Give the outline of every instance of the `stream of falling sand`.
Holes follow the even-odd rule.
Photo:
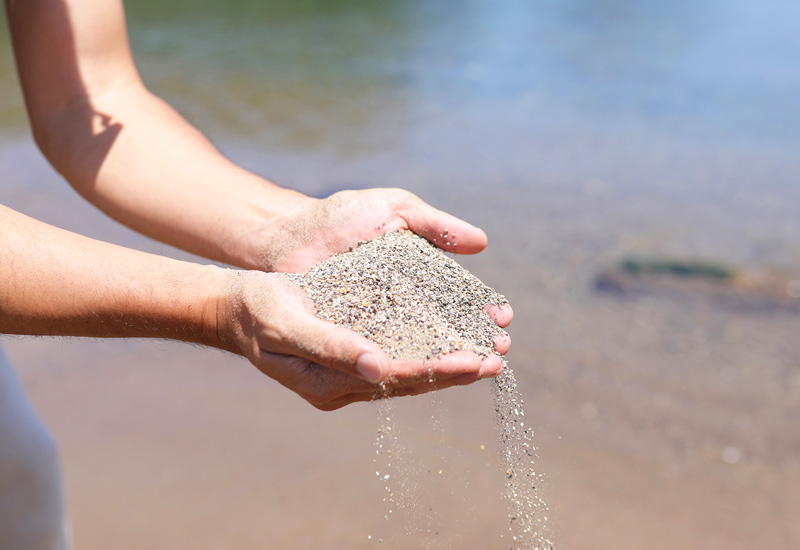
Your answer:
[[[554,550],[549,519],[549,509],[541,494],[541,485],[544,479],[544,474],[537,471],[538,454],[533,441],[533,428],[525,425],[523,400],[517,389],[517,383],[513,372],[506,364],[502,373],[494,379],[493,384],[495,409],[500,432],[499,450],[505,471],[505,487],[510,516],[509,535],[511,539],[509,550],[533,549],[540,550]]]
[[[508,533],[504,546],[511,550],[555,550],[549,515],[549,507],[543,498],[541,490],[545,475],[537,469],[538,455],[533,440],[533,429],[525,423],[524,406],[513,371],[506,363],[503,372],[491,382],[498,429],[498,449],[509,516]],[[447,542],[436,538],[442,528],[427,511],[424,465],[415,461],[409,450],[403,447],[394,415],[393,399],[379,402],[379,425],[375,442],[375,474],[380,484],[384,509],[384,519],[388,521],[399,510],[411,519],[405,527],[405,536],[414,537],[415,547],[426,550],[450,550]],[[379,543],[391,543],[390,539],[369,535],[369,539]]]
[[[493,337],[503,332],[487,314],[486,304],[501,306],[508,301],[426,240],[408,231],[394,231],[360,245],[349,252],[334,255],[303,273],[282,275],[301,288],[313,302],[318,317],[352,329],[380,345],[390,357],[425,360],[458,350],[472,351],[483,356],[494,353]],[[499,446],[509,510],[509,550],[550,550],[554,548],[549,526],[548,509],[539,492],[544,476],[536,471],[537,457],[532,428],[525,425],[523,404],[513,372],[504,359],[504,370],[493,381],[495,407],[499,429]],[[392,473],[375,471],[384,486],[385,501],[390,504],[386,517],[395,512],[392,505],[412,511],[413,521],[406,534],[437,535],[436,519],[417,510],[421,492],[425,489],[420,465],[410,464],[409,453],[401,452],[390,410],[390,400],[383,401],[376,453],[385,457],[388,469],[398,474],[392,480]],[[391,397],[391,387],[382,385],[375,397]],[[441,543],[428,541],[425,549],[442,548]],[[456,239],[445,228],[442,238]]]

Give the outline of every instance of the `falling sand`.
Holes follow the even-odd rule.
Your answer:
[[[483,283],[433,245],[409,231],[394,231],[319,263],[304,273],[284,275],[303,289],[315,305],[317,316],[360,333],[381,346],[390,357],[400,359],[429,359],[460,350],[472,351],[483,357],[494,352],[493,338],[502,332],[485,310],[487,305],[502,305],[507,303],[504,297]],[[536,450],[532,441],[533,430],[525,425],[523,406],[512,370],[504,360],[504,369],[494,380],[494,398],[500,433],[500,452],[504,468],[506,495],[509,506],[511,549],[553,549],[549,533],[548,509],[540,495],[541,473],[535,472]],[[376,390],[376,398],[391,394],[387,387]]]

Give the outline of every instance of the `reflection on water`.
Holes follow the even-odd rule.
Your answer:
[[[566,123],[600,128],[613,134],[638,125],[683,138],[720,139],[728,137],[796,143],[800,138],[797,58],[800,53],[800,40],[792,24],[800,15],[798,4],[783,0],[764,2],[635,2],[620,0],[586,1],[472,0],[455,7],[449,1],[371,2],[366,0],[257,2],[253,1],[178,0],[174,2],[135,0],[127,3],[134,52],[147,82],[213,135],[227,134],[283,147],[322,147],[333,142],[346,151],[398,146],[414,125],[429,116],[424,107],[450,110],[465,117],[491,100],[504,103],[504,116],[525,116],[545,131]],[[5,124],[19,124],[18,102],[6,40],[0,47],[0,73],[3,89],[0,111]]]

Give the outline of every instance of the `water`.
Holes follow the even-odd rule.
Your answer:
[[[487,253],[462,261],[470,271],[508,297],[515,310],[510,357],[526,407],[526,425],[535,429],[560,548],[751,548],[800,546],[800,442],[795,420],[800,414],[800,321],[790,316],[738,312],[656,299],[622,302],[594,294],[590,284],[595,271],[628,254],[710,258],[741,265],[777,265],[800,274],[800,156],[800,93],[798,4],[789,0],[706,2],[504,0],[434,1],[243,1],[127,2],[134,53],[148,86],[174,104],[235,161],[282,184],[320,196],[345,187],[400,186],[487,229],[491,243]],[[11,357],[31,365],[26,372],[67,454],[75,523],[84,548],[103,548],[123,532],[153,533],[137,545],[203,548],[204,543],[261,549],[265,540],[285,548],[374,548],[365,536],[379,532],[370,485],[354,482],[373,470],[359,441],[374,427],[373,410],[318,417],[270,386],[210,369],[199,358],[179,381],[168,376],[188,354],[184,348],[165,346],[150,354],[123,344],[12,342],[6,345]],[[62,227],[156,253],[178,255],[106,220],[76,197],[42,161],[31,144],[6,40],[0,40],[0,198],[3,203]],[[485,386],[442,393],[441,417],[448,417],[447,443],[461,452],[450,460],[464,467],[477,498],[488,504],[458,526],[464,539],[488,548],[508,519],[496,482],[498,464],[488,464],[477,443],[490,446],[495,430]],[[79,366],[86,355],[131,368],[135,389],[107,402],[85,396],[86,387],[127,392],[113,376]],[[151,443],[168,422],[148,423],[150,409],[171,421],[188,453],[177,457]],[[136,400],[167,389],[179,397],[191,391],[205,407],[183,415],[174,407]],[[97,507],[93,489],[143,495],[140,502]],[[474,498],[447,499],[441,523],[452,525]],[[429,421],[425,398],[397,402],[399,413]],[[202,508],[208,487],[227,487],[227,509]],[[128,465],[128,475],[98,469],[95,455]],[[278,441],[267,462],[291,476],[266,474],[263,440]],[[226,443],[205,455],[193,451],[215,438]],[[203,475],[185,479],[188,455]],[[163,484],[143,491],[154,470]],[[275,423],[275,407],[291,411]],[[263,435],[253,444],[253,421]],[[311,524],[315,540],[302,536]],[[315,433],[308,443],[296,433]],[[254,472],[245,483],[236,473]],[[112,434],[116,448],[102,446]]]

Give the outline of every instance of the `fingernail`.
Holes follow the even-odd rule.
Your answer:
[[[381,366],[377,358],[371,353],[367,352],[360,355],[357,361],[356,370],[363,379],[371,383],[377,383],[381,381],[383,375]]]

